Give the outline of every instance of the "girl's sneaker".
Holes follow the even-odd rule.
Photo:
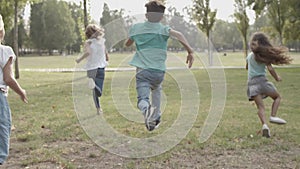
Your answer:
[[[262,128],[262,136],[268,138],[270,138],[271,134],[270,136],[270,129],[269,128],[265,123]]]
[[[88,88],[92,90],[93,89],[95,88],[95,83],[93,79],[91,78],[89,78],[88,81]]]
[[[278,117],[272,117],[271,115],[270,120],[271,123],[282,124],[286,124],[287,122],[285,120]]]
[[[97,108],[97,115],[99,115],[103,114],[103,110],[101,108]]]

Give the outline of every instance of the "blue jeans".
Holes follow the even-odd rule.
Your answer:
[[[6,159],[8,157],[9,149],[9,143],[11,128],[11,113],[7,99],[5,95],[1,90],[0,92],[0,163],[3,163]]]
[[[100,98],[102,95],[103,86],[105,75],[105,68],[99,68],[97,69],[89,70],[87,71],[87,75],[88,77],[93,79],[95,83],[95,89],[93,91],[93,97],[96,108],[100,108],[99,96]]]
[[[165,72],[161,72],[144,69],[137,68],[136,75],[136,88],[138,96],[138,101],[137,106],[143,113],[148,109],[150,105],[155,108],[155,113],[154,111],[155,116],[152,118],[156,119],[160,117],[161,115],[160,107],[161,105],[161,99],[162,83],[164,79]],[[151,92],[152,100],[152,104],[151,104],[149,99],[150,95],[150,91]]]

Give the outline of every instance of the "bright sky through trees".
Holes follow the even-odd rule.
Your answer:
[[[89,11],[93,20],[98,21],[99,21],[101,16],[104,2],[108,4],[108,5],[111,10],[116,9],[118,10],[122,8],[125,9],[126,14],[131,15],[143,14],[145,13],[145,9],[144,4],[149,0],[90,0],[90,6]],[[211,0],[210,3],[212,10],[217,9],[217,14],[216,18],[231,22],[234,18],[230,17],[234,12],[234,0]],[[179,10],[178,11],[182,13],[182,9],[187,6],[191,6],[192,4],[192,0],[167,0],[167,4],[166,5],[167,7],[171,6],[175,7]],[[255,14],[251,11],[249,9],[248,13],[250,20],[251,23],[253,23]],[[67,1],[72,1],[76,3],[78,3],[82,1],[83,0],[64,0]],[[25,19],[29,17],[29,10],[27,7]]]

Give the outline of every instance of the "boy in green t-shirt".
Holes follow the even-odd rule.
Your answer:
[[[130,62],[131,65],[136,67],[136,86],[138,97],[138,101],[137,105],[144,115],[146,128],[151,131],[159,126],[161,113],[160,109],[162,84],[166,68],[165,63],[167,55],[167,42],[170,36],[177,38],[187,51],[188,53],[186,62],[191,69],[194,60],[193,51],[183,34],[170,28],[171,27],[161,24],[160,22],[163,18],[165,7],[164,5],[157,1],[150,1],[145,6],[147,9],[146,17],[148,21],[141,23],[134,24],[129,31],[129,38],[126,43],[126,46],[131,46],[134,42],[137,50],[133,58]],[[152,101],[151,105],[149,100],[150,92],[151,90]]]

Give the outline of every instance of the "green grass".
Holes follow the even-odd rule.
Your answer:
[[[205,70],[192,70],[199,86],[200,96],[200,108],[198,116],[191,131],[179,144],[170,151],[156,157],[143,160],[125,161],[123,165],[133,169],[137,164],[142,168],[157,166],[164,166],[165,162],[182,153],[187,156],[191,153],[197,153],[205,155],[204,149],[217,150],[225,150],[239,152],[243,150],[257,150],[266,151],[271,153],[291,151],[295,148],[299,149],[300,137],[299,109],[300,91],[299,85],[300,81],[300,68],[282,68],[276,70],[284,80],[280,83],[274,82],[270,76],[269,78],[276,86],[282,96],[282,103],[279,110],[278,115],[287,120],[289,124],[279,126],[270,124],[272,139],[265,139],[255,133],[262,128],[256,113],[256,108],[252,103],[247,101],[246,92],[246,84],[247,74],[244,69],[226,69],[227,93],[226,105],[222,119],[212,137],[205,143],[199,143],[199,136],[209,109],[211,98],[209,77]],[[76,168],[76,163],[67,157],[70,152],[76,153],[76,147],[72,149],[67,146],[53,146],[68,142],[90,142],[89,138],[82,129],[77,118],[73,103],[72,92],[73,73],[57,73],[21,72],[21,77],[18,81],[27,92],[30,104],[23,104],[17,95],[10,91],[9,100],[12,111],[14,130],[12,134],[12,154],[26,154],[26,156],[18,159],[23,167],[49,162],[70,168]],[[176,81],[167,74],[163,87],[168,100],[160,128],[151,133],[147,132],[143,124],[132,122],[125,119],[118,113],[112,99],[111,92],[111,83],[113,76],[113,72],[106,72],[104,93],[101,101],[103,106],[105,119],[119,132],[132,137],[144,138],[159,134],[170,127],[177,117],[180,103],[180,95]],[[64,57],[56,57],[20,57],[20,68],[72,68],[76,56]],[[241,56],[235,53],[222,58],[227,65],[236,66],[242,64]],[[130,84],[130,100],[135,106],[136,98],[134,79]],[[111,59],[112,65],[117,65],[125,54],[112,54]],[[265,99],[268,118],[272,100]],[[96,158],[97,154],[89,153],[86,158]],[[295,55],[296,66],[299,63],[299,55]],[[172,164],[173,168],[180,168],[181,164]],[[298,155],[293,161],[300,161]],[[277,159],[284,163],[286,159]],[[230,63],[230,57],[235,58]],[[119,59],[112,62],[114,57]]]
[[[73,56],[43,56],[39,57],[35,56],[31,56],[19,57],[20,67],[22,69],[45,68],[74,68],[76,65],[74,60],[81,55],[78,54]],[[225,56],[221,53],[214,53],[215,64],[220,62],[216,60],[216,56],[220,58],[221,63],[225,66],[245,66],[245,59],[242,53],[238,52],[226,52],[227,55]],[[132,57],[134,53],[125,53],[121,54],[117,53],[109,54],[110,59],[108,67],[128,67],[128,63]],[[181,67],[185,65],[186,54],[184,51],[179,53],[169,53],[167,60],[167,67]],[[196,57],[194,67],[203,66],[202,61],[207,59],[206,53],[196,53]],[[290,53],[290,56],[294,59],[291,65],[300,66],[300,53]],[[84,60],[80,65],[80,66],[84,64]]]
[[[224,66],[245,66],[245,57],[239,52],[226,52],[226,56],[222,55],[225,53],[218,53],[218,57],[219,56],[221,61]],[[288,55],[293,58],[293,61],[291,65],[299,66],[300,64],[300,53],[294,53],[292,52],[288,54]]]

